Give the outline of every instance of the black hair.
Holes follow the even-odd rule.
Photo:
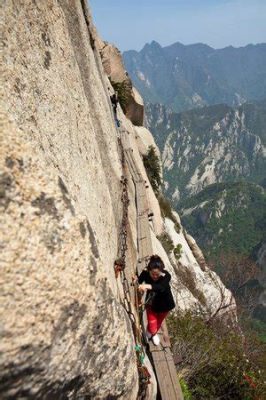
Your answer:
[[[151,257],[149,263],[147,267],[147,270],[150,271],[155,269],[159,269],[162,272],[165,268],[164,264],[160,257],[158,255],[154,255],[152,256]]]

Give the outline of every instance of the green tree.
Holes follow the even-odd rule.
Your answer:
[[[118,100],[123,111],[126,114],[128,106],[132,88],[132,86],[129,81],[125,80],[122,82],[115,82],[111,80],[110,81],[111,83],[113,88],[117,94]]]
[[[181,258],[182,252],[182,244],[178,244],[174,249],[174,253],[176,260],[179,260]]]
[[[149,146],[147,154],[143,156],[143,161],[149,180],[154,191],[156,195],[158,195],[160,191],[161,183],[162,185],[161,174],[160,160],[156,152],[154,146]]]

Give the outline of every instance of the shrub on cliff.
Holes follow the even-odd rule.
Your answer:
[[[126,115],[127,108],[129,101],[131,93],[132,88],[131,84],[127,81],[125,80],[122,82],[115,82],[111,80],[110,82],[111,82],[113,89],[117,92],[118,100],[123,111]]]
[[[160,193],[158,196],[158,200],[163,217],[166,217],[174,221],[175,223],[175,218],[173,214],[172,207],[170,201]]]
[[[143,157],[143,161],[149,180],[154,191],[157,196],[159,193],[162,182],[161,179],[161,174],[160,161],[158,156],[156,153],[154,146],[149,146],[148,151]]]
[[[164,232],[159,236],[157,238],[161,243],[165,251],[169,256],[174,249],[174,244],[171,238],[168,234],[167,232]]]
[[[180,384],[184,398],[184,400],[192,400],[192,395],[184,379],[182,377],[179,382],[180,382]]]
[[[174,252],[173,250],[176,260],[179,260],[181,258],[182,252],[182,244],[179,244],[174,248]]]
[[[262,400],[265,393],[262,373],[256,359],[252,359],[247,352],[247,339],[244,341],[243,335],[239,333],[235,328],[230,327],[221,320],[217,320],[211,325],[207,324],[202,316],[187,313],[183,315],[172,315],[168,321],[168,326],[171,338],[175,358],[180,360],[177,367],[179,377],[184,379],[189,390],[191,400],[214,400],[218,399],[233,400]]]

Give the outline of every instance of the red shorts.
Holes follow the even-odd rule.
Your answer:
[[[155,335],[159,330],[161,326],[163,321],[169,312],[170,311],[162,312],[156,312],[152,310],[150,306],[147,306],[146,310],[147,314],[147,318],[148,322],[147,329],[152,335]]]

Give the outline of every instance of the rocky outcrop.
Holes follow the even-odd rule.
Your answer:
[[[103,66],[106,74],[114,82],[121,82],[126,81],[131,84],[131,81],[124,66],[121,53],[118,48],[113,45],[103,41],[98,38],[97,43],[101,57]]]
[[[139,93],[136,88],[132,87],[131,95],[128,100],[126,115],[131,121],[134,125],[138,126],[142,126],[143,125],[144,117],[144,104],[142,99]]]
[[[184,230],[184,235],[187,242],[195,258],[203,271],[205,271],[207,267],[207,264],[204,256],[201,250],[197,244],[194,238],[190,235]]]
[[[133,87],[132,82],[124,66],[122,56],[119,50],[114,46],[98,39],[97,43],[98,45],[101,56],[104,69],[111,82],[118,83],[124,83],[129,89],[129,93],[127,97],[126,111],[126,115],[131,121],[134,125],[139,126],[143,126],[144,114],[144,104],[142,99],[137,89]]]
[[[137,136],[136,136],[140,153],[143,155],[147,154],[148,150],[150,146],[154,147],[155,151],[157,155],[160,159],[161,161],[161,156],[160,151],[156,143],[155,142],[154,138],[151,133],[148,129],[142,126],[143,127],[135,127],[135,131],[137,132]]]

